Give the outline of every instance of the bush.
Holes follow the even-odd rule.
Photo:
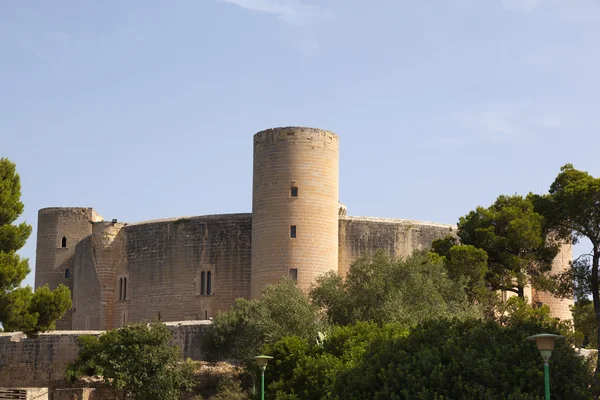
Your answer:
[[[206,353],[207,360],[214,361],[230,359],[251,362],[253,357],[257,355],[265,344],[273,343],[285,336],[294,335],[304,338],[316,337],[317,332],[323,329],[316,307],[310,304],[307,298],[291,279],[285,278],[277,285],[267,285],[261,298],[256,300],[250,300],[238,299],[233,307],[226,311],[217,314],[202,340],[202,345]]]
[[[360,322],[354,325],[343,327],[334,327],[322,342],[314,339],[310,340],[293,336],[284,338],[277,342],[265,347],[265,353],[272,355],[273,359],[266,371],[266,380],[269,384],[268,395],[278,399],[321,399],[334,398],[334,385],[338,377],[342,372],[356,367],[364,357],[369,346],[375,339],[382,338],[402,337],[407,334],[406,330],[397,324],[390,324],[382,327],[373,322]]]
[[[118,330],[110,330],[98,337],[94,336],[81,336],[79,340],[82,348],[76,360],[68,367],[67,378],[72,381],[77,379],[84,375],[101,375],[105,384],[119,391],[124,391],[127,395],[146,400],[178,400],[182,390],[188,390],[192,388],[193,384],[192,378],[193,368],[190,362],[181,363],[178,348],[169,344],[172,334],[164,324],[156,322],[148,325],[141,323],[128,325]]]
[[[492,321],[471,320],[467,321],[431,320],[418,325],[406,338],[387,338],[377,339],[364,354],[364,358],[352,369],[342,370],[335,384],[335,399],[495,399],[539,399],[544,392],[543,363],[534,343],[527,341],[526,337],[543,331],[557,333],[552,328],[531,323],[504,327]],[[550,362],[551,390],[554,399],[591,399],[588,386],[591,382],[591,375],[588,364],[564,341],[558,341]]]

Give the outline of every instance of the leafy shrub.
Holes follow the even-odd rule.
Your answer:
[[[110,330],[98,337],[94,336],[81,336],[79,341],[82,348],[76,360],[68,367],[67,378],[72,381],[77,379],[83,375],[101,375],[105,383],[116,390],[123,391],[128,395],[139,399],[150,400],[178,400],[182,390],[188,390],[192,388],[193,384],[192,378],[193,368],[190,362],[180,362],[179,350],[169,343],[172,334],[164,324],[157,322],[150,324],[139,323],[128,325],[118,330]]]
[[[294,335],[305,338],[313,338],[322,327],[317,308],[310,304],[305,294],[298,289],[294,281],[285,277],[279,284],[266,286],[262,298],[255,300],[238,299],[233,307],[226,311],[218,313],[213,322],[202,339],[202,345],[208,360],[213,361],[228,359],[240,360],[250,362],[260,351],[265,344],[273,343],[285,336]]]
[[[472,305],[467,296],[464,282],[450,279],[444,262],[444,258],[432,253],[416,253],[407,258],[395,260],[386,255],[383,251],[378,251],[372,259],[360,259],[352,264],[345,280],[335,273],[331,272],[318,278],[317,283],[310,292],[310,296],[314,303],[325,310],[331,323],[342,325],[352,324],[358,321],[374,321],[378,323],[396,322],[408,326],[430,318],[454,317],[467,318],[481,315],[479,308]]]
[[[543,363],[535,344],[524,339],[528,336],[545,331],[557,333],[553,328],[532,323],[523,323],[518,326],[501,326],[493,321],[472,320],[468,321],[430,320],[417,326],[407,337],[376,339],[365,353],[361,362],[351,369],[342,370],[335,382],[333,399],[471,399],[539,399],[544,392]],[[589,366],[565,341],[558,341],[550,363],[552,398],[573,400],[591,398],[588,387],[591,381]]]

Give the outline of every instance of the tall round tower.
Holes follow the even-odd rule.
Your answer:
[[[290,276],[297,281],[298,287],[306,291],[319,275],[331,270],[338,271],[338,245],[339,137],[333,133],[313,128],[287,127],[266,130],[255,134],[254,141],[252,228],[251,285],[251,298],[259,297],[266,284],[278,282],[282,276]]]

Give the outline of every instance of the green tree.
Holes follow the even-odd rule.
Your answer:
[[[377,323],[397,322],[406,326],[413,325],[425,319],[449,316],[463,317],[480,315],[479,309],[470,303],[466,295],[464,281],[456,281],[449,278],[443,258],[436,254],[420,252],[403,259],[393,260],[382,251],[378,251],[372,259],[359,259],[351,265],[345,280],[334,273],[328,273],[318,278],[315,286],[311,289],[310,296],[314,303],[326,311],[329,321],[334,324],[347,325],[359,321],[373,321]]]
[[[316,337],[317,332],[323,329],[317,308],[310,303],[306,295],[298,288],[293,280],[289,278],[283,278],[279,284],[267,285],[261,298],[253,300],[238,299],[232,308],[218,313],[202,339],[202,345],[206,352],[207,359],[213,361],[225,359],[232,359],[251,362],[253,356],[257,355],[264,344],[273,343],[285,336],[294,335],[305,338]]]
[[[17,224],[13,224],[24,210],[24,204],[20,201],[21,193],[21,182],[14,163],[5,158],[0,158],[0,322],[5,331],[13,331],[20,330],[29,333],[54,329],[55,323],[72,306],[70,291],[66,286],[60,285],[53,291],[46,287],[40,288],[34,293],[29,286],[21,288],[20,284],[30,272],[28,260],[20,257],[16,252],[23,247],[31,233],[31,226],[24,222]]]
[[[140,323],[128,325],[118,330],[110,330],[99,336],[80,336],[81,351],[75,361],[68,366],[67,378],[72,381],[84,375],[100,375],[106,385],[116,390],[124,392],[126,396],[142,400],[178,400],[183,390],[190,390],[193,386],[193,365],[188,362],[181,362],[178,348],[169,343],[172,337],[171,331],[161,322],[149,324]]]
[[[370,345],[376,340],[384,338],[388,339],[406,336],[409,331],[398,324],[387,324],[382,326],[373,322],[357,322],[356,324],[345,326],[335,326],[328,333],[323,343],[308,339],[291,336],[285,337],[273,344],[265,346],[264,352],[274,357],[266,372],[266,380],[268,384],[267,398],[286,399],[320,400],[335,398],[334,386],[338,376],[344,372],[358,366],[366,355]]]
[[[483,250],[470,245],[462,245],[458,243],[458,238],[450,235],[444,238],[434,240],[432,244],[432,251],[437,254],[444,257],[445,264],[448,271],[448,275],[450,279],[464,283],[466,292],[468,297],[471,302],[481,305],[486,315],[493,315],[495,306],[497,305],[497,294],[489,290],[485,280],[488,269],[487,261],[488,257],[487,253]]]
[[[549,222],[563,240],[572,240],[573,244],[584,238],[591,242],[591,265],[587,264],[588,271],[584,263],[584,272],[576,271],[573,275],[580,278],[579,288],[585,291],[587,287],[591,296],[596,319],[596,325],[600,327],[600,281],[599,277],[600,251],[600,178],[595,178],[586,172],[575,169],[572,164],[565,164],[551,186],[547,196],[536,196],[536,206]],[[600,382],[600,358],[597,359],[596,374]],[[600,346],[600,329],[596,329],[596,343]],[[574,263],[575,268],[581,268],[582,264]]]
[[[361,362],[353,368],[343,369],[337,378],[334,387],[335,399],[376,399],[491,399],[540,399],[544,392],[543,363],[535,344],[526,340],[527,336],[543,331],[558,333],[556,327],[523,320],[517,325],[502,326],[490,320],[428,320],[414,328],[407,337],[384,338],[373,342],[365,352]],[[552,398],[574,400],[591,398],[588,387],[591,381],[590,365],[565,341],[558,341],[550,363]]]
[[[558,254],[559,244],[548,235],[548,224],[542,215],[535,211],[532,196],[501,196],[488,208],[479,207],[465,216],[460,218],[458,225],[458,235],[463,245],[470,245],[486,251],[488,257],[487,261],[488,269],[486,280],[492,290],[502,290],[514,292],[520,297],[524,297],[524,287],[530,283],[537,289],[547,288],[549,282],[547,274],[551,269],[553,259]]]
[[[573,323],[575,331],[581,334],[583,345],[588,348],[598,348],[598,333],[597,335],[598,328],[598,324],[596,320],[596,316],[594,310],[593,302],[588,299],[581,299],[574,304],[571,308],[573,319]]]

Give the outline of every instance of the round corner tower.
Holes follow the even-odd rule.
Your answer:
[[[251,275],[251,298],[259,297],[266,284],[279,282],[284,275],[296,279],[299,288],[306,291],[319,275],[331,270],[338,271],[338,249],[339,137],[333,133],[319,129],[296,127],[287,127],[265,130],[254,135]]]
[[[103,219],[90,207],[53,207],[40,209],[38,215],[35,272],[35,289],[48,284],[51,289],[56,288],[59,284],[63,284],[73,291],[74,264],[73,260],[76,244],[85,237],[92,233],[92,222]],[[69,310],[57,323],[57,329],[71,329],[71,322],[72,314]]]

